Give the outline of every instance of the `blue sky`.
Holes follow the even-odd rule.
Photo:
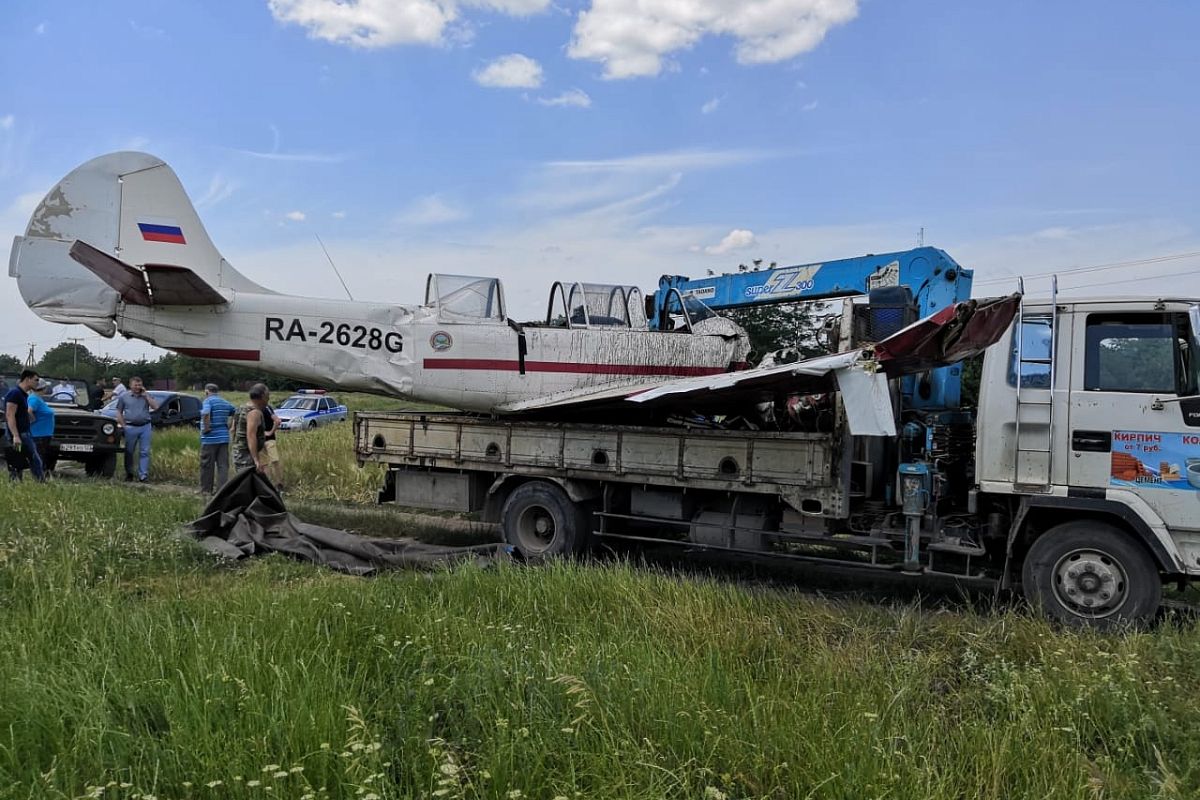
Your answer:
[[[8,2],[0,22],[0,235],[20,234],[39,197],[76,164],[112,149],[141,149],[162,157],[179,173],[223,255],[252,278],[279,290],[336,296],[341,291],[313,235],[321,235],[355,296],[416,303],[428,271],[497,275],[518,315],[538,315],[553,279],[621,281],[652,289],[660,274],[729,270],[755,257],[793,264],[912,247],[919,233],[975,271],[980,291],[1004,291],[1010,276],[1200,251],[1196,198],[1200,196],[1199,5],[1189,2],[1087,3],[842,0],[589,0],[559,6],[547,0],[226,0],[219,2]],[[1161,292],[1200,294],[1195,257],[1064,275],[1062,285],[1090,293]],[[0,295],[0,351],[21,354],[30,340],[43,349],[68,336],[86,336],[92,349],[131,357],[153,349],[40,322],[24,308],[11,281]]]

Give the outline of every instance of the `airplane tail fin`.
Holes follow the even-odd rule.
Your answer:
[[[120,304],[128,299],[99,273],[71,256],[72,245],[80,241],[126,265],[180,266],[219,295],[228,296],[229,291],[267,292],[232,268],[215,248],[177,176],[165,162],[143,152],[116,152],[85,162],[56,184],[35,209],[24,236],[15,237],[8,270],[28,307],[45,320],[68,324],[83,324],[106,336],[114,335]]]

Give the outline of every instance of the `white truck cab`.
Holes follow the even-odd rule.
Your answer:
[[[1130,602],[1158,602],[1160,585],[1141,598],[1132,596],[1141,582],[1134,573],[1152,568],[1162,577],[1200,576],[1200,336],[1200,310],[1195,299],[1144,299],[1096,298],[1024,303],[1021,316],[1004,339],[985,355],[977,420],[976,459],[977,490],[982,496],[1020,496],[1025,517],[1032,513],[1041,524],[1014,531],[1014,546],[1027,545],[1023,575],[1026,594],[1046,606],[1051,615],[1125,613]]]

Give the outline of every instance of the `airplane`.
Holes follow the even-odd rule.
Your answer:
[[[269,290],[236,271],[214,246],[176,174],[163,160],[142,152],[115,152],[85,162],[57,183],[34,210],[24,236],[14,237],[9,270],[29,308],[45,321],[84,325],[102,335],[135,338],[184,355],[226,361],[314,384],[391,395],[479,412],[502,413],[608,389],[682,377],[720,374],[743,365],[751,347],[745,330],[691,297],[684,301],[674,330],[651,329],[643,296],[637,287],[554,282],[545,319],[521,323],[510,318],[501,283],[497,278],[434,274],[427,276],[424,303],[408,305],[302,297]]]
[[[422,305],[405,305],[303,297],[271,291],[236,271],[216,250],[177,176],[163,160],[141,152],[116,152],[83,163],[55,185],[36,208],[23,236],[15,237],[8,268],[29,308],[46,321],[84,325],[104,336],[125,335],[184,355],[226,361],[303,381],[423,401],[474,412],[497,414],[605,414],[620,421],[672,403],[700,407],[731,402],[758,403],[767,395],[840,390],[852,433],[895,436],[889,380],[956,362],[995,343],[1016,314],[1020,295],[993,301],[955,303],[870,347],[782,365],[745,368],[751,345],[745,329],[716,314],[694,295],[673,290],[663,319],[648,323],[645,300],[637,286],[553,283],[545,319],[520,323],[509,317],[501,282],[496,278],[429,274]]]

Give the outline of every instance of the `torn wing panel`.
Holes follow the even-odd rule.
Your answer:
[[[978,354],[999,340],[1013,320],[1020,306],[1021,295],[1014,294],[1007,297],[983,301],[971,300],[954,304],[899,331],[875,346],[876,358],[890,377],[920,372],[954,363]]]

